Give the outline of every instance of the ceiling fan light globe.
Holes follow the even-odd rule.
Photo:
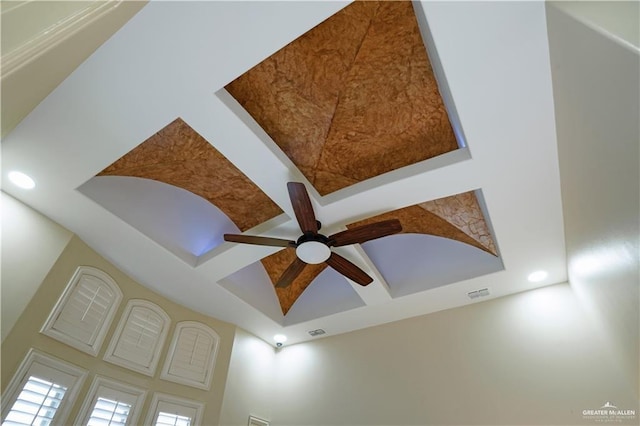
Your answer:
[[[296,249],[296,254],[299,259],[308,264],[319,264],[324,262],[331,256],[331,252],[329,247],[322,242],[314,241],[308,241],[300,244]]]

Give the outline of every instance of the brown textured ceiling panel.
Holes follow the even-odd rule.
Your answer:
[[[479,243],[484,250],[494,255],[497,255],[497,250],[494,242],[476,196],[473,192],[467,192],[419,204],[419,206],[444,219]]]
[[[227,90],[256,120],[322,195],[401,167],[406,166],[457,149],[457,143],[423,44],[411,3],[403,1],[395,2],[358,1],[353,3],[268,58],[226,86]]]
[[[300,275],[286,288],[275,288],[276,292],[283,313],[285,316],[291,307],[304,291],[311,283],[328,265],[324,264],[309,264],[305,267]],[[295,250],[287,248],[262,259],[262,263],[272,282],[275,286],[282,274],[287,268],[296,258]]]
[[[159,181],[185,189],[208,200],[227,215],[242,232],[283,213],[281,209],[227,159],[201,136],[182,120],[178,118],[98,174],[100,176],[114,175],[140,177]]]
[[[377,215],[367,219],[350,224],[346,227],[351,228],[384,220],[393,219],[399,219],[403,228],[402,233],[427,234],[447,238],[468,244],[497,256],[496,248],[476,196],[474,192],[466,192]],[[326,264],[308,265],[287,289],[275,288],[282,311],[285,316],[290,308],[310,284],[325,268]],[[274,286],[284,271],[294,260],[296,256],[294,249],[284,249],[263,259],[262,262]]]
[[[382,214],[348,225],[349,228],[388,219],[398,219],[402,224],[402,233],[415,233],[426,234],[443,237],[469,244],[497,256],[496,248],[474,192],[468,192],[396,210]]]

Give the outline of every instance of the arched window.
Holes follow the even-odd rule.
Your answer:
[[[104,357],[106,361],[128,368],[146,375],[153,376],[160,357],[161,352],[170,324],[170,318],[160,307],[146,300],[132,299],[128,303]]]
[[[219,335],[213,330],[204,324],[193,321],[184,321],[177,324],[169,351],[162,371],[161,378],[167,380],[207,390],[210,389],[219,342]]]
[[[122,298],[122,292],[114,280],[106,273],[96,268],[85,266],[78,267],[41,330],[42,333],[84,352],[96,356],[99,350],[116,311]]]

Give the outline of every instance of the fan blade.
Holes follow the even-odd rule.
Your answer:
[[[338,272],[353,281],[362,286],[366,286],[374,280],[370,276],[357,266],[345,258],[333,252],[327,261],[325,262]]]
[[[296,218],[303,233],[318,233],[318,227],[317,223],[310,198],[304,184],[297,182],[288,182],[287,186],[291,202]]]
[[[285,288],[291,285],[295,278],[300,274],[307,264],[298,258],[296,257],[295,259],[283,273],[274,287],[281,288]]]
[[[248,244],[268,246],[285,247],[290,247],[295,248],[297,244],[293,241],[276,238],[255,236],[246,235],[230,234],[224,234],[224,241]]]
[[[396,219],[392,219],[361,226],[337,233],[329,237],[329,246],[333,246],[337,247],[357,243],[361,243],[382,237],[398,233],[402,231],[402,227],[400,221]]]

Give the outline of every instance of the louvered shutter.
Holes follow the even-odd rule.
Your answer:
[[[94,343],[101,326],[109,309],[115,298],[114,294],[101,280],[89,275],[83,275],[71,295],[68,301],[53,325],[53,329],[69,336],[73,336],[77,339],[90,345]]]
[[[95,376],[94,380],[87,393],[87,397],[80,410],[74,424],[81,424],[89,426],[115,426],[136,425],[144,400],[146,393],[145,389],[138,388],[125,383],[119,382],[100,376]]]
[[[85,352],[96,355],[119,303],[122,297],[121,291],[112,279],[107,274],[94,268],[80,267],[75,273],[42,330],[43,333]]]
[[[196,322],[186,321],[177,325],[169,355],[163,369],[162,378],[173,381],[205,389],[209,389],[217,351],[219,339],[218,335],[206,325]]]
[[[162,393],[154,393],[152,401],[150,405],[146,420],[143,424],[158,426],[198,426],[201,422],[202,414],[204,410],[204,403],[186,399]]]
[[[66,391],[67,387],[34,376],[30,376],[24,386],[2,425],[21,425],[44,424],[50,424],[54,417],[58,408],[61,404]]]
[[[88,372],[74,365],[34,350],[31,348],[3,393],[1,402],[2,408],[2,425],[31,425],[66,424],[66,417]]]
[[[132,406],[131,405],[120,401],[99,397],[96,402],[88,421],[87,426],[125,426]]]
[[[166,337],[170,321],[168,315],[158,306],[150,302],[142,300],[130,300],[127,306],[105,356],[105,360],[142,373],[153,376],[159,357],[159,353]]]

